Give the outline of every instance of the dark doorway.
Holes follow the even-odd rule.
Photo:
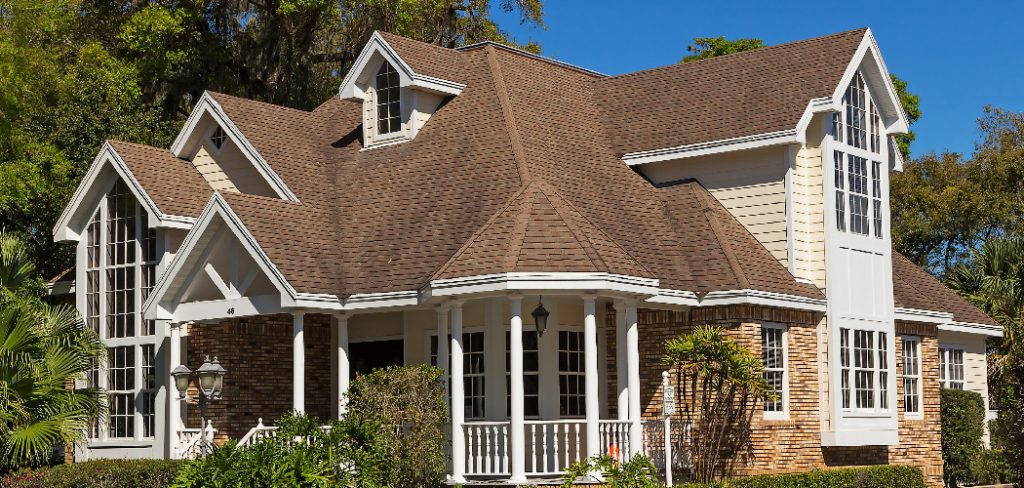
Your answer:
[[[351,370],[351,376],[367,374],[374,369],[404,364],[404,340],[391,340],[360,342],[352,342],[349,347]]]

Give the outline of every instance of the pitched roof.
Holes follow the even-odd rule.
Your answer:
[[[941,311],[953,314],[954,321],[965,323],[991,325],[999,324],[975,306],[898,252],[893,251],[892,256],[894,295],[896,307],[924,310]]]
[[[615,152],[619,154],[722,140],[794,129],[812,99],[832,95],[868,29],[858,29],[831,35],[607,78],[595,83],[601,100],[602,112]]]
[[[160,212],[170,215],[197,217],[213,193],[212,189],[190,162],[177,158],[167,149],[162,149],[144,145],[114,140],[109,140],[109,144],[122,159],[156,205]]]

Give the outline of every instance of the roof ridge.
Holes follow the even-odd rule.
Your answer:
[[[493,41],[488,40],[456,48],[453,51],[460,52],[464,52],[482,48],[491,47],[504,50],[514,54],[529,58],[559,67],[569,69],[600,78],[610,77],[610,75],[576,65],[553,58],[534,53]]]
[[[814,42],[820,42],[826,40],[860,32],[865,34],[870,30],[866,27],[855,29],[805,39],[801,39],[778,44],[764,46],[759,48],[716,56],[709,58],[701,59],[686,63],[681,62],[610,76],[596,81],[628,78],[634,76],[644,75],[648,74],[686,66],[705,66],[709,64],[721,62],[727,60],[758,54],[762,54],[767,50],[773,51],[780,48],[786,48],[798,45]]]
[[[596,259],[605,270],[609,269],[608,263],[603,258],[590,240],[579,227],[573,218],[563,214],[555,200],[558,200],[563,206],[568,204],[549,184],[538,183],[538,188],[551,205],[552,208],[558,217],[569,230],[573,237],[581,248],[592,260]],[[592,226],[591,222],[586,222]]]
[[[750,288],[750,284],[742,267],[736,258],[734,250],[724,234],[724,230],[711,204],[706,198],[709,196],[698,190],[691,193],[701,206],[703,211],[704,216],[707,220],[711,229],[720,245],[731,268],[736,277],[739,286],[743,289]],[[706,191],[703,186],[696,182],[700,189]]]
[[[513,155],[522,185],[528,184],[531,179],[526,159],[526,154],[515,119],[504,78],[496,53],[492,45],[485,48],[487,63],[493,78],[497,94]]]
[[[207,93],[219,103],[221,100],[217,97],[222,97],[243,102],[244,103],[269,106],[278,109],[282,109],[308,115],[313,113],[315,109],[313,111],[300,109],[255,99],[251,98],[247,98],[226,93],[209,90],[204,91]]]

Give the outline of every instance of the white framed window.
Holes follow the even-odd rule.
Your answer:
[[[378,135],[387,135],[396,133],[401,131],[401,109],[400,82],[398,73],[391,64],[385,61],[379,69],[375,79],[375,91],[376,123]]]
[[[867,159],[851,154],[847,155],[848,167],[850,223],[850,231],[857,234],[865,235],[869,233],[867,167]]]
[[[558,354],[559,362],[559,394],[560,416],[566,418],[581,417],[585,416],[585,389],[584,334],[578,331],[560,330]]]
[[[844,99],[846,111],[847,144],[860,149],[867,149],[867,107],[868,101],[867,92],[864,80],[859,70],[854,76],[848,88]]]
[[[880,128],[881,123],[877,108],[875,103],[870,103],[870,125],[871,129],[870,148],[871,152],[876,153],[880,153],[882,149],[881,144]]]
[[[906,417],[920,417],[922,413],[921,399],[922,397],[920,339],[915,337],[903,337],[901,341],[903,374],[902,378],[904,393],[904,412]]]
[[[142,382],[138,405],[141,417],[142,427],[142,437],[151,438],[155,436],[155,403],[158,386],[156,379],[156,364],[155,345],[151,344],[145,344],[140,346],[141,359],[141,374]]]
[[[107,368],[108,377],[107,386],[108,400],[107,437],[114,439],[134,438],[135,432],[135,352],[133,346],[108,347]]]
[[[872,198],[873,220],[872,224],[874,237],[879,238],[883,238],[882,209],[882,163],[878,161],[872,161]]]
[[[228,137],[225,131],[218,125],[213,132],[210,137],[211,142],[217,150],[221,149],[225,141],[227,141]]]
[[[833,151],[834,167],[834,181],[836,196],[836,204],[835,208],[837,229],[840,231],[846,231],[846,202],[844,166],[844,153],[837,150]]]
[[[840,373],[842,404],[843,410],[872,411],[886,411],[889,407],[889,394],[888,333],[879,331],[840,328]]]
[[[485,418],[485,390],[484,331],[476,332],[463,332],[463,374],[465,418],[476,420]],[[438,366],[438,336],[435,334],[430,337],[430,365]]]
[[[136,276],[136,220],[138,213],[137,205],[133,195],[123,181],[119,180],[107,197],[106,282],[106,338],[119,338],[134,337],[136,330],[135,326],[136,310],[135,298]]]
[[[764,375],[770,394],[764,401],[765,418],[784,418],[788,411],[789,404],[788,393],[788,339],[787,326],[783,324],[765,323],[761,327],[762,360],[764,367]]]
[[[944,345],[939,347],[939,365],[940,387],[945,388],[964,390],[966,385],[964,363],[964,349],[959,346],[952,346]]]
[[[523,358],[524,416],[528,418],[538,418],[540,414],[539,409],[539,339],[536,331],[522,331]],[[506,372],[506,412],[511,413],[511,358],[510,331],[506,331],[505,336]]]
[[[833,113],[830,126],[834,167],[835,214],[837,230],[861,236],[872,236],[882,239],[884,232],[885,202],[882,193],[887,168],[885,142],[883,138],[884,123],[871,97],[862,74],[857,71],[847,88],[842,101],[842,111]]]

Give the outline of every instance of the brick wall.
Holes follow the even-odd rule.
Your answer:
[[[208,407],[208,414],[218,432],[216,438],[219,443],[229,438],[239,439],[255,425],[261,416],[268,425],[292,408],[292,316],[287,314],[234,319],[214,324],[196,324],[191,326],[187,340],[187,365],[193,369],[201,365],[205,356],[217,356],[222,366],[228,370],[223,389],[223,399],[215,401]],[[329,418],[332,404],[330,346],[331,342],[330,317],[326,315],[306,314],[304,322],[305,360],[305,404],[307,413],[320,418]],[[199,427],[199,408],[189,406],[187,410],[187,426]]]
[[[765,420],[758,412],[752,422],[753,457],[741,470],[740,475],[806,471],[816,468],[894,463],[918,466],[923,470],[931,486],[941,486],[942,463],[938,416],[938,389],[936,328],[931,326],[900,324],[898,333],[922,336],[922,375],[924,379],[924,420],[906,420],[902,419],[902,366],[899,359],[896,380],[900,411],[900,446],[889,447],[823,448],[820,443],[821,424],[819,399],[817,326],[822,317],[818,314],[750,306],[733,306],[684,311],[639,310],[640,325],[641,399],[646,419],[660,416],[662,407],[661,376],[665,341],[702,324],[716,324],[725,328],[728,335],[760,355],[760,322],[780,322],[788,325],[790,413],[788,420]],[[616,392],[615,311],[609,306],[607,317],[607,348],[609,360],[609,391]],[[609,412],[616,412],[616,394],[609,396]]]

